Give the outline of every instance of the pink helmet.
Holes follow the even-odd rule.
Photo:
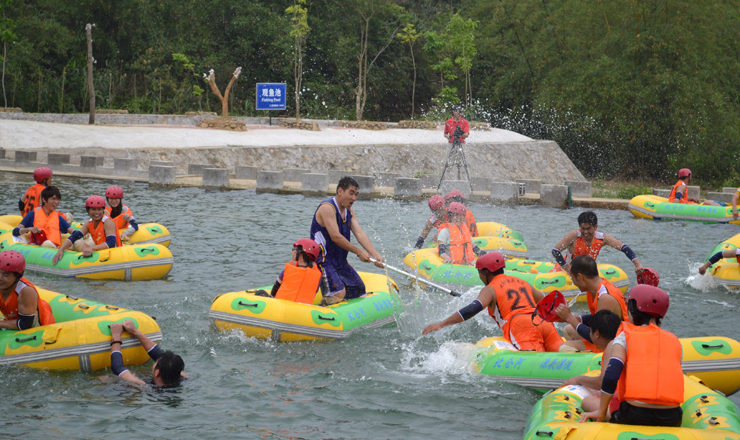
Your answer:
[[[488,269],[490,272],[494,272],[500,269],[505,267],[505,259],[504,255],[499,252],[490,252],[477,259],[476,264],[476,270]]]
[[[123,197],[123,189],[118,186],[112,186],[107,189],[105,193],[105,197],[110,198],[118,199],[122,199]]]
[[[0,252],[0,270],[7,271],[7,272],[24,273],[25,269],[25,258],[21,253],[11,250],[6,251]]]
[[[42,167],[35,169],[33,175],[34,180],[38,183],[41,183],[52,176],[53,174],[52,170],[46,167]]]
[[[315,262],[318,257],[320,252],[320,246],[313,240],[307,238],[303,238],[296,241],[293,245],[294,250],[298,246],[302,246],[302,251],[312,257]]]
[[[459,190],[453,190],[445,196],[445,200],[446,202],[450,200],[450,199],[454,197],[458,197],[462,199],[463,200],[465,200],[464,194]]]
[[[435,195],[431,197],[430,198],[428,202],[430,210],[435,211],[443,207],[444,206],[445,200],[441,195]]]
[[[679,170],[678,173],[679,178],[682,178],[690,176],[692,174],[690,169],[686,168],[683,168]]]
[[[638,284],[629,291],[627,297],[628,301],[634,299],[638,310],[645,313],[656,316],[664,317],[669,307],[670,301],[668,294],[663,289],[646,284]]]
[[[96,195],[94,195],[87,198],[86,203],[86,208],[96,208],[100,207],[105,208],[106,204],[105,205],[105,200],[102,196]]]
[[[447,208],[447,211],[452,213],[461,215],[465,215],[467,211],[466,207],[461,203],[459,202],[451,202]]]

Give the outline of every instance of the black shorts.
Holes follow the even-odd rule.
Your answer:
[[[616,424],[635,425],[654,426],[677,427],[681,426],[683,413],[681,407],[662,409],[637,407],[625,402],[621,402],[618,410],[612,413],[610,422]]]

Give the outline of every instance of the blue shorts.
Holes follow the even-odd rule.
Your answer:
[[[323,271],[323,279],[327,284],[329,293],[325,296],[332,296],[343,290],[346,290],[344,299],[351,299],[360,297],[366,295],[365,285],[359,275],[351,265],[346,262],[342,265],[336,266],[330,263],[326,262],[318,266]]]

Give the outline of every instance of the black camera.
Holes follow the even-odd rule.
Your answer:
[[[452,134],[454,143],[459,143],[461,142],[461,138],[465,133],[465,131],[460,127],[458,125]]]

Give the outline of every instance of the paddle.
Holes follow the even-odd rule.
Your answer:
[[[406,276],[424,284],[425,284],[440,290],[449,294],[452,296],[459,297],[462,295],[455,291],[448,289],[422,278],[420,278],[407,272],[389,265],[383,262],[384,267],[388,269]],[[378,261],[370,257],[370,261],[374,263]]]

